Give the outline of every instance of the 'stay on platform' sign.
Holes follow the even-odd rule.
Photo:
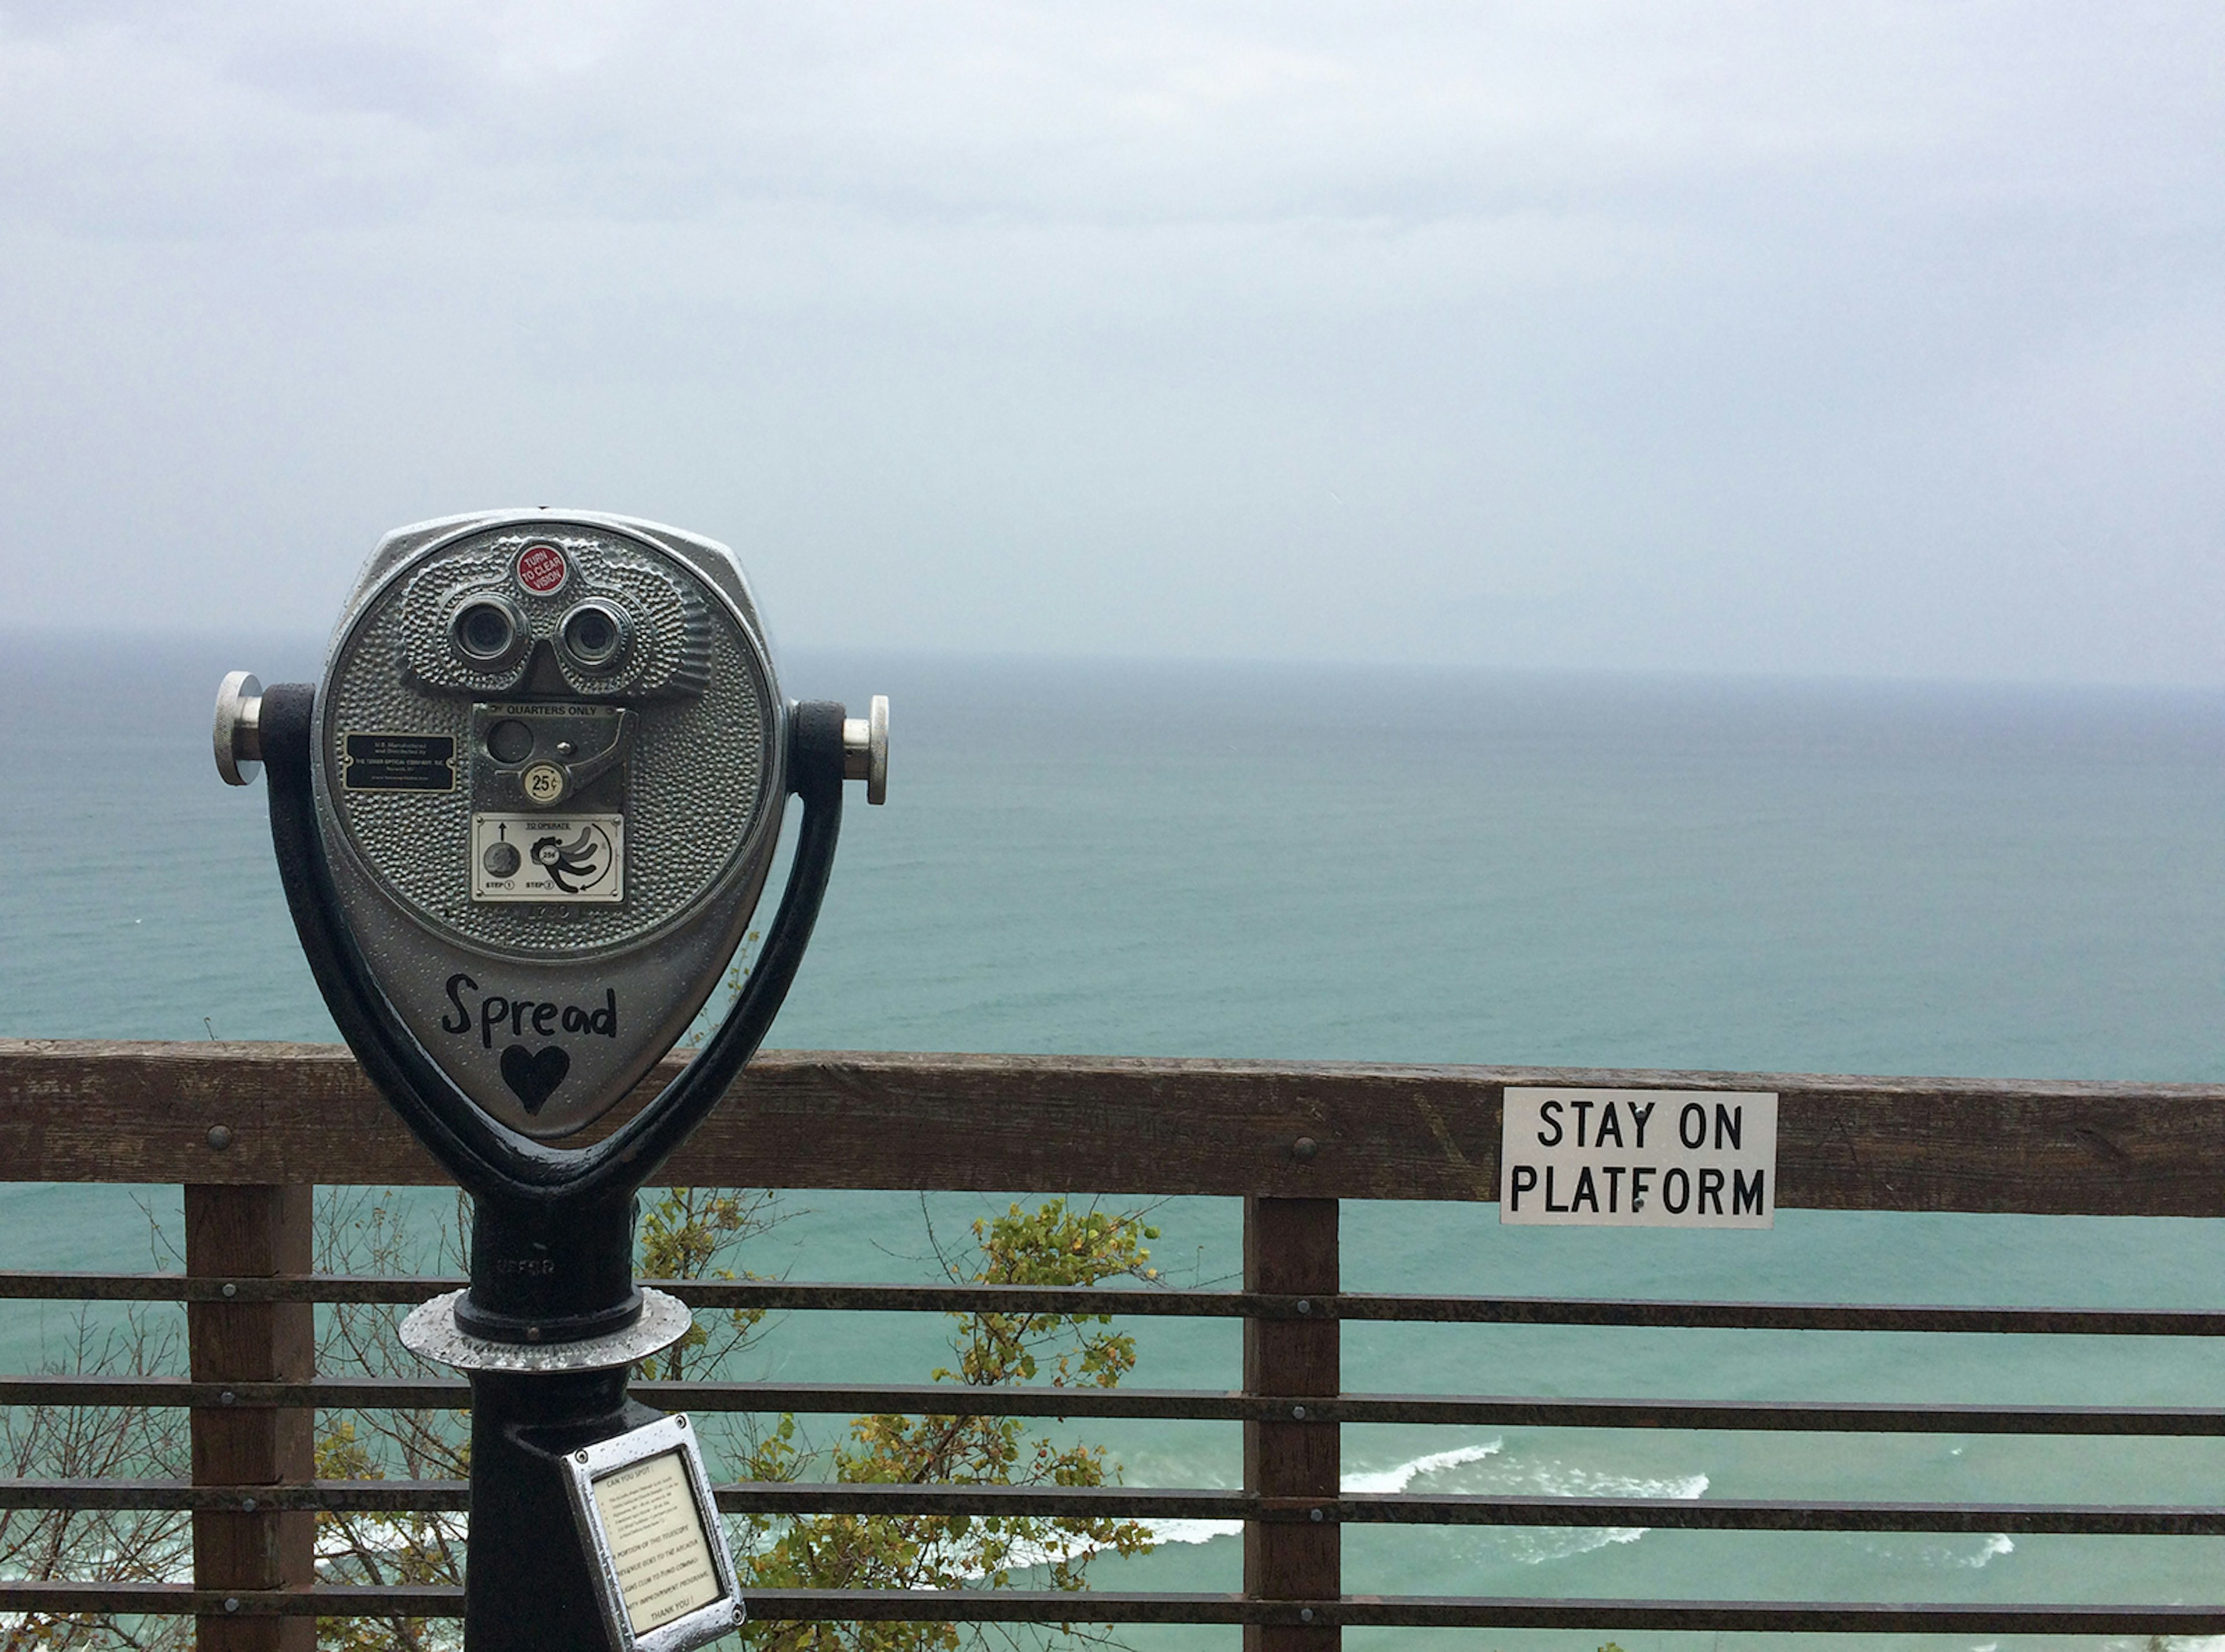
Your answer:
[[[1762,1092],[1510,1087],[1505,1091],[1500,1164],[1500,1221],[1505,1224],[1671,1227],[1766,1228],[1774,1226],[1778,1095]]]

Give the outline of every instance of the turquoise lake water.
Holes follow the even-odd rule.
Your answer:
[[[819,935],[770,1042],[785,1047],[1068,1052],[2164,1079],[2225,1079],[2225,697],[2212,694],[1266,667],[865,658],[803,654],[785,668],[790,694],[895,700],[890,805],[853,808]],[[314,638],[168,644],[12,640],[0,820],[0,1035],[152,1038],[331,1038],[283,912],[257,788],[223,788],[207,757],[207,703],[223,669],[312,674]],[[2212,1222],[1870,1216],[1787,1210],[1767,1233],[1501,1230],[1493,1207],[1364,1204],[1344,1218],[1347,1287],[1599,1294],[2216,1307],[2225,1234]],[[2225,1401],[2218,1353],[2182,1341],[1353,1326],[1345,1332],[1347,1387],[1403,1391],[2193,1404]],[[1348,1591],[1951,1600],[2216,1599],[2225,1549],[2217,1541],[1357,1529],[1346,1534]],[[1344,1432],[1347,1484],[1369,1490],[2033,1501],[2219,1502],[2220,1443],[1353,1428]],[[902,1196],[809,1194],[743,1261],[798,1278],[926,1277],[922,1205]],[[0,1266],[146,1266],[148,1191],[0,1187]],[[796,1316],[751,1350],[745,1375],[920,1380],[943,1349],[931,1318]],[[1133,1484],[1233,1484],[1239,1473],[1234,1429],[1138,1424],[1102,1428]],[[1138,1384],[1234,1386],[1235,1327],[1142,1320]],[[1233,1206],[1180,1199],[1159,1210],[1157,1259],[1179,1281],[1226,1281],[1238,1268]],[[1184,1528],[1145,1560],[1100,1563],[1102,1586],[1233,1588],[1237,1540]],[[1592,1647],[1605,1636],[1352,1634],[1358,1646]],[[7,1358],[22,1370],[67,1321],[51,1307],[0,1320]],[[1234,1647],[1233,1632],[1136,1630],[1133,1645]],[[945,1232],[993,1206],[954,1196],[929,1203]],[[1625,1633],[1628,1649],[1715,1646],[1717,1638]]]

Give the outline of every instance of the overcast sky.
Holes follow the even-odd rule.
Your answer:
[[[2180,4],[1185,3],[125,3],[0,2],[0,548],[15,620],[326,628],[360,559],[386,527],[489,504],[579,503],[681,523],[735,545],[783,642],[960,650],[1251,656],[2225,683],[2225,5]]]

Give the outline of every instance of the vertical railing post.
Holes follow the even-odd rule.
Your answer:
[[[1247,1394],[1274,1398],[1281,1408],[1272,1420],[1246,1421],[1244,1429],[1245,1487],[1263,1499],[1334,1502],[1340,1490],[1340,1431],[1337,1424],[1306,1414],[1308,1405],[1341,1392],[1339,1322],[1325,1299],[1311,1316],[1269,1320],[1246,1318],[1244,1331],[1244,1383]],[[1328,1299],[1339,1292],[1339,1203],[1334,1199],[1252,1197],[1245,1200],[1244,1282],[1248,1291]],[[1342,1592],[1340,1527],[1330,1507],[1312,1519],[1313,1510],[1287,1501],[1277,1517],[1246,1522],[1243,1582],[1246,1596],[1259,1599],[1336,1600]],[[1341,1632],[1334,1622],[1246,1627],[1245,1652],[1338,1652]]]
[[[187,1185],[184,1194],[187,1273],[203,1276],[259,1277],[313,1270],[312,1192],[308,1187]],[[217,1301],[188,1304],[190,1375],[195,1382],[308,1381],[314,1366],[314,1307],[309,1303]],[[314,1582],[314,1514],[243,1509],[197,1510],[193,1516],[194,1586],[235,1598],[255,1592],[307,1588]],[[312,1411],[221,1404],[190,1412],[192,1476],[194,1484],[261,1485],[308,1483],[314,1478]],[[219,1611],[196,1621],[199,1652],[314,1652],[314,1619],[229,1615]]]

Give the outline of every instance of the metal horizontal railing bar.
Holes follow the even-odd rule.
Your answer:
[[[831,1621],[1260,1624],[1369,1627],[1452,1627],[1756,1631],[1759,1632],[2206,1635],[2225,1631],[2225,1605],[1907,1604],[1598,1599],[1553,1600],[1479,1597],[1347,1596],[1338,1598],[1265,1600],[1220,1593],[1053,1592],[1011,1590],[884,1591],[745,1589],[751,1617],[758,1622]],[[322,1586],[299,1591],[228,1592],[169,1583],[78,1583],[0,1579],[0,1611],[86,1614],[202,1615],[213,1617],[456,1617],[462,1614],[462,1590],[441,1586]]]
[[[322,1377],[303,1382],[193,1382],[183,1377],[56,1374],[0,1377],[0,1406],[120,1406],[160,1408],[401,1408],[468,1409],[469,1383],[453,1378],[403,1382],[367,1378]]]
[[[0,1270],[0,1299],[80,1301],[299,1302],[414,1305],[467,1284],[463,1278],[326,1275],[230,1277],[219,1275],[190,1275],[176,1272],[128,1273]]]
[[[2203,1536],[2225,1535],[2225,1509],[2212,1507],[2094,1507],[2048,1504],[1971,1505],[1880,1503],[1825,1504],[1780,1501],[1412,1497],[1403,1494],[1349,1495],[1322,1499],[1263,1499],[1239,1491],[1105,1488],[986,1487],[731,1483],[715,1488],[719,1507],[729,1513],[897,1515],[1009,1515],[1309,1522],[1315,1510],[1338,1523],[1774,1531],[1841,1531],[2036,1535]]]
[[[2225,1507],[1933,1503],[1548,1497],[1423,1497],[1404,1494],[1347,1494],[1321,1499],[1264,1498],[1245,1491],[1218,1489],[775,1482],[732,1482],[713,1487],[719,1508],[728,1513],[789,1515],[1066,1516],[1388,1524],[1736,1530],[1923,1532],[1962,1534],[2225,1536]],[[196,1485],[174,1480],[124,1479],[0,1479],[0,1509],[265,1511],[290,1510],[363,1513],[468,1512],[469,1484],[463,1480],[321,1480],[301,1485]]]
[[[1964,1534],[2120,1535],[2225,1535],[2225,1508],[1884,1503],[1808,1503],[1789,1501],[1455,1497],[1431,1497],[1396,1494],[1348,1494],[1322,1499],[1265,1499],[1240,1491],[1126,1488],[996,1487],[746,1482],[717,1486],[719,1507],[731,1513],[898,1515],[1012,1515],[1308,1522],[1315,1516],[1339,1523],[1737,1530],[1924,1532]]]
[[[2225,1335],[2225,1314],[2203,1311],[2075,1309],[1984,1306],[1734,1302],[1592,1299],[1447,1297],[1348,1294],[1316,1302],[1311,1311],[1345,1320],[1704,1329],[2206,1337]],[[1291,1312],[1263,1317],[1306,1317]]]
[[[1307,1519],[1318,1505],[1328,1520],[1353,1523],[1766,1531],[1842,1531],[1968,1534],[2192,1536],[2225,1535],[2225,1508],[1876,1503],[1816,1503],[1772,1500],[1695,1500],[1525,1497],[1428,1497],[1384,1494],[1341,1497],[1315,1504],[1284,1503],[1253,1517]]]
[[[201,1485],[166,1479],[101,1478],[98,1479],[0,1479],[0,1510],[77,1509],[82,1510],[263,1511],[298,1510],[367,1513],[468,1512],[468,1482],[459,1480],[320,1480],[307,1484]]]
[[[1303,1296],[1263,1293],[992,1286],[862,1286],[775,1282],[649,1281],[698,1307],[1055,1313],[1097,1313],[1353,1321],[1550,1325],[1626,1327],[2202,1337],[2225,1336],[2225,1313],[2204,1311],[2083,1309],[1986,1306],[1745,1302],[1509,1297],[1362,1293]]]
[[[1306,1297],[1263,1293],[980,1285],[919,1285],[651,1279],[643,1282],[697,1308],[1085,1314],[1667,1328],[2173,1337],[2225,1337],[2225,1313],[2204,1311],[1841,1303],[1784,1303],[1350,1293]],[[326,1275],[233,1277],[163,1272],[136,1274],[0,1270],[0,1300],[311,1301],[336,1304],[414,1305],[466,1284],[462,1277]]]
[[[1328,1396],[1264,1396],[1223,1391],[931,1384],[872,1386],[685,1381],[636,1383],[631,1390],[638,1400],[672,1411],[1118,1418],[1677,1430],[2158,1436],[2225,1436],[2225,1408],[1916,1405],[1891,1402],[1709,1402],[1352,1394]],[[468,1384],[451,1378],[408,1382],[337,1377],[303,1382],[194,1383],[183,1378],[56,1375],[0,1377],[0,1405],[76,1405],[215,1408],[225,1406],[340,1409],[469,1408]]]
[[[770,1589],[744,1592],[752,1617],[759,1621],[883,1621],[1247,1624],[1326,1626],[1721,1630],[1791,1632],[2215,1634],[2225,1628],[2225,1606],[1915,1605],[1818,1602],[1553,1600],[1479,1597],[1348,1596],[1332,1599],[1264,1600],[1225,1594],[992,1591],[911,1592]]]
[[[852,1389],[839,1385],[648,1382],[633,1388],[643,1402],[677,1409],[1109,1417],[1201,1420],[1716,1430],[2195,1435],[2225,1434],[2225,1408],[1942,1406],[1779,1402],[1718,1402],[1357,1394],[1298,1399],[1195,1390],[985,1388],[931,1384]]]
[[[276,1617],[460,1618],[463,1614],[463,1589],[447,1586],[359,1586],[320,1585],[312,1589],[256,1591],[196,1588],[187,1584],[149,1581],[88,1582],[0,1579],[0,1613],[98,1614],[257,1617]]]

